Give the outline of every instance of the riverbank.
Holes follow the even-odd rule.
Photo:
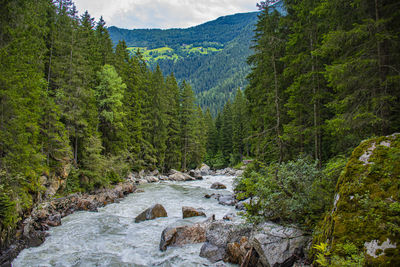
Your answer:
[[[88,193],[77,193],[64,197],[45,201],[38,204],[34,207],[29,215],[27,215],[16,231],[15,238],[10,246],[0,253],[0,266],[10,266],[13,259],[16,258],[21,251],[26,248],[40,246],[45,240],[48,235],[47,230],[52,227],[61,225],[61,219],[77,211],[87,211],[96,212],[98,208],[106,206],[108,204],[118,202],[127,195],[136,191],[136,186],[151,183],[155,183],[165,181],[192,181],[201,180],[206,175],[226,175],[233,176],[240,175],[242,171],[229,168],[215,171],[211,170],[208,166],[204,165],[201,168],[184,173],[172,169],[168,176],[160,174],[158,171],[143,171],[139,173],[132,173],[122,182],[110,188],[101,189]]]
[[[0,267],[11,266],[12,259],[16,258],[21,251],[26,248],[39,246],[44,242],[47,235],[46,231],[51,227],[57,226],[61,225],[61,219],[77,211],[97,211],[97,209],[111,203],[115,203],[129,194],[135,192],[136,188],[135,181],[129,180],[122,182],[111,188],[100,189],[90,193],[77,193],[64,197],[43,202],[34,207],[31,213],[22,223],[16,232],[14,241],[8,249],[2,251],[0,255]]]

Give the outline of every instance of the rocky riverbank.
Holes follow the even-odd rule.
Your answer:
[[[15,234],[15,237],[11,245],[6,249],[0,252],[0,266],[10,266],[13,259],[25,248],[38,246],[43,243],[47,235],[46,231],[51,227],[57,226],[61,225],[61,219],[66,216],[71,214],[76,211],[87,211],[96,212],[99,207],[102,207],[110,203],[115,203],[128,194],[136,191],[136,186],[141,184],[162,182],[163,181],[190,181],[202,179],[207,175],[240,175],[242,171],[229,168],[223,170],[213,171],[207,165],[203,164],[200,168],[183,173],[172,169],[168,175],[164,175],[156,171],[144,171],[129,174],[125,181],[111,188],[98,190],[90,193],[79,193],[70,195],[62,198],[52,199],[51,195],[54,195],[59,187],[49,186],[51,193],[48,200],[36,205],[32,210],[30,214],[25,217]]]
[[[36,206],[31,213],[22,223],[16,233],[14,242],[9,248],[1,252],[0,259],[0,266],[11,266],[11,262],[19,253],[19,252],[28,247],[40,246],[44,241],[47,235],[46,231],[51,227],[61,225],[61,218],[71,214],[76,211],[97,211],[97,208],[102,207],[108,204],[117,202],[128,194],[133,193],[136,189],[135,185],[132,181],[128,180],[125,182],[119,184],[112,188],[98,190],[94,192],[82,194],[82,193],[73,194],[66,197],[56,199],[44,202]]]

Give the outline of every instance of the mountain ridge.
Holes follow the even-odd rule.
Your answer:
[[[246,12],[223,16],[196,26],[182,29],[135,29],[131,30],[114,27],[109,27],[110,36],[115,46],[120,40],[124,40],[132,54],[138,49],[142,52],[146,61],[153,68],[158,64],[161,68],[164,75],[174,74],[178,81],[185,80],[191,84],[196,95],[197,102],[203,109],[209,108],[214,116],[228,100],[232,100],[238,88],[244,88],[247,84],[246,77],[251,68],[247,64],[247,59],[252,53],[250,49],[259,12]]]

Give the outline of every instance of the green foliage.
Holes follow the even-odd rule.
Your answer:
[[[256,162],[247,167],[243,177],[238,180],[236,184],[235,191],[241,192],[238,197],[245,198],[249,197],[253,199],[252,204],[248,206],[246,217],[251,221],[270,220],[285,223],[295,223],[310,230],[313,227],[330,204],[333,193],[331,189],[332,183],[323,173],[318,167],[318,162],[314,162],[307,158],[301,157],[294,161],[289,161],[281,164],[273,163],[266,165]]]
[[[315,262],[321,266],[327,266],[338,267],[342,266],[351,267],[359,267],[364,266],[365,258],[364,253],[359,253],[357,247],[353,244],[348,242],[341,247],[342,255],[346,256],[341,256],[333,254],[329,251],[327,243],[322,243],[313,247],[317,252],[316,258]]]

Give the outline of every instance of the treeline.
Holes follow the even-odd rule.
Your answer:
[[[247,207],[247,217],[252,221],[270,220],[282,223],[297,224],[312,232],[326,210],[331,207],[336,182],[352,151],[362,140],[375,136],[387,135],[400,131],[400,19],[400,2],[393,0],[384,1],[306,0],[284,0],[286,12],[278,13],[269,1],[259,3],[261,11],[255,32],[254,55],[248,59],[253,69],[248,77],[249,84],[246,89],[248,133],[244,140],[250,144],[250,154],[257,160],[246,171],[242,179],[238,180],[236,188],[242,198],[250,197],[254,200]],[[342,260],[353,265],[351,255],[341,254]]]
[[[250,149],[248,139],[249,129],[247,107],[247,102],[242,91],[238,88],[235,98],[233,102],[228,101],[224,106],[222,111],[213,119],[208,109],[206,115],[207,133],[206,152],[205,162],[212,167],[218,169],[230,166],[234,166],[240,164],[244,158],[250,156]]]
[[[159,67],[151,71],[139,54],[131,58],[124,41],[120,41],[114,50],[109,34],[102,19],[96,23],[87,12],[79,17],[72,0],[36,0],[9,0],[1,3],[0,30],[0,219],[1,246],[21,219],[21,213],[31,210],[33,204],[41,199],[45,190],[41,176],[51,180],[61,176],[65,181],[64,192],[86,191],[105,186],[118,181],[131,170],[156,169],[166,172],[172,168],[181,169],[191,168],[201,163],[205,153],[206,128],[202,111],[195,104],[194,94],[189,84],[184,82],[179,87],[173,74],[164,77]]]
[[[400,130],[400,46],[399,39],[400,24],[399,1],[369,1],[315,0],[305,1],[285,0],[284,4],[286,8],[286,16],[281,14],[268,5],[268,1],[260,4],[262,10],[255,33],[254,55],[248,59],[253,68],[249,78],[250,85],[245,90],[249,105],[252,151],[258,158],[266,162],[271,161],[281,162],[296,158],[298,154],[305,153],[322,163],[339,154],[346,154],[366,138],[390,134]]]
[[[251,42],[258,12],[251,12],[226,16],[204,24],[187,29],[153,30],[126,30],[113,27],[108,28],[115,44],[118,40],[125,39],[128,46],[142,46],[156,48],[167,46],[173,48],[178,55],[184,57],[177,60],[165,58],[159,59],[155,62],[148,62],[153,69],[158,64],[165,75],[173,72],[178,81],[186,80],[190,83],[195,93],[198,104],[205,110],[209,108],[214,118],[228,100],[233,101],[237,87],[244,89],[247,84],[246,77],[251,69],[245,60],[251,55]],[[179,50],[182,44],[209,47],[213,46],[224,50],[205,54],[180,54]]]

